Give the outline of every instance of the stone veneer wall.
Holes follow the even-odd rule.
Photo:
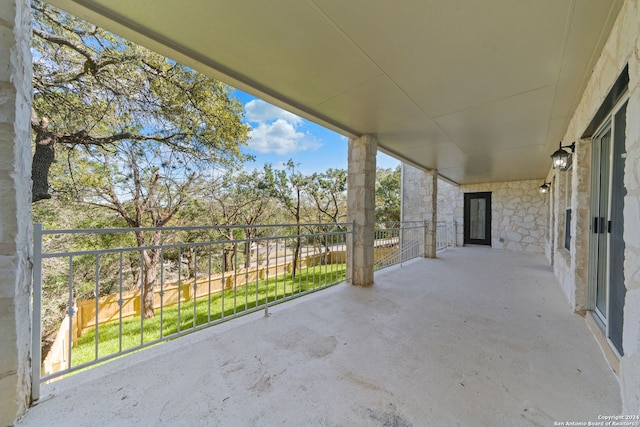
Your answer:
[[[438,209],[438,197],[440,180],[437,179],[437,172],[433,171],[425,171],[404,163],[402,165],[401,188],[402,195],[401,200],[401,221],[425,221],[429,223],[425,237],[426,242],[424,247],[420,246],[419,251],[423,252],[425,257],[436,257],[436,225]],[[405,232],[413,234],[415,232],[411,230]]]
[[[437,184],[437,221],[456,222],[456,245],[462,246],[464,229],[463,214],[465,192],[475,192],[492,191],[492,248],[527,252],[544,253],[545,241],[545,229],[549,212],[548,197],[539,193],[539,180],[457,186],[439,178]],[[428,176],[425,172],[411,166],[403,164],[403,221],[430,219],[431,211],[431,184]]]
[[[431,217],[431,199],[432,187],[430,178],[426,173],[409,165],[403,164],[404,171],[403,174],[403,216],[404,220],[424,220]],[[454,221],[458,199],[459,191],[458,186],[442,179],[438,177],[437,182],[437,221],[445,221],[450,222]]]
[[[459,190],[458,186],[450,183],[442,179],[438,179],[438,194],[437,215],[438,221],[445,221],[450,222],[455,219],[456,208],[458,199]]]
[[[491,226],[492,248],[537,253],[544,253],[544,231],[547,221],[547,203],[545,195],[539,194],[539,188],[541,184],[539,180],[464,185],[459,187],[459,193],[455,217],[457,223],[463,224],[464,193],[479,192],[492,192],[492,221]],[[458,227],[458,242],[463,240],[462,227]]]
[[[572,222],[572,233],[574,237],[568,257],[558,245],[559,239],[563,236],[562,221],[551,221],[548,230],[547,254],[564,292],[575,311],[584,313],[586,306],[588,263],[589,207],[590,140],[582,141],[581,137],[625,66],[629,67],[628,103],[627,112],[625,176],[624,183],[627,193],[624,202],[624,231],[625,251],[624,278],[627,291],[624,308],[623,343],[624,355],[620,361],[619,374],[623,406],[622,412],[626,414],[640,414],[640,118],[640,0],[626,0],[622,7],[597,63],[590,73],[590,79],[569,124],[563,139],[565,143],[578,141],[572,176],[571,201],[572,209],[576,210],[576,220]],[[555,171],[551,170],[546,180],[558,182],[562,177]],[[606,347],[606,337],[599,341]],[[554,209],[556,216],[559,209]]]
[[[31,105],[31,56],[30,52],[31,20],[30,4],[28,0],[0,0],[0,111],[0,199],[2,203],[0,210],[0,426],[12,425],[26,409],[30,399],[30,294],[31,272],[29,260],[31,253],[31,150],[30,127]]]
[[[456,220],[456,212],[460,191],[459,186],[451,183],[442,179],[438,179],[438,195],[437,218],[438,221],[445,221],[448,223],[452,223],[454,227],[453,235],[455,240],[454,244],[457,246],[462,246],[463,244],[462,236],[463,232],[463,225],[462,221]]]
[[[403,163],[402,168],[402,183],[401,187],[402,195],[401,201],[402,205],[401,211],[401,221],[424,221],[431,217],[432,211],[432,205],[431,201],[432,197],[433,189],[431,177],[427,172],[407,164]]]
[[[549,197],[550,205],[549,216],[550,220],[545,233],[546,244],[545,253],[554,270],[555,275],[566,298],[574,312],[585,315],[587,308],[589,227],[590,221],[590,184],[591,140],[585,141],[576,141],[576,148],[572,158],[572,168],[567,171],[553,171],[547,178],[547,182],[552,182],[551,191]],[[572,212],[571,231],[571,242],[568,250],[564,247],[565,231],[565,213],[567,208],[571,208]]]

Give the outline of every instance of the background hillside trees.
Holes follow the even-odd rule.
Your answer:
[[[211,200],[215,201],[215,206],[212,210],[217,225],[239,225],[244,227],[236,230],[230,229],[222,229],[218,232],[223,239],[230,240],[237,238],[247,239],[244,245],[244,266],[248,268],[251,263],[251,253],[252,239],[259,237],[257,225],[274,222],[278,215],[270,197],[270,189],[264,171],[254,170],[250,172],[241,171],[234,174],[228,174],[222,177],[222,190],[210,194]],[[234,267],[234,262],[237,258],[237,245],[230,245],[224,249],[223,258],[224,271],[231,271]]]
[[[401,168],[399,164],[395,169],[390,169],[378,168],[376,176],[375,195],[376,204],[375,211],[376,223],[393,223],[401,221]]]
[[[296,235],[294,242],[292,268],[292,279],[296,276],[298,260],[300,255],[301,241],[301,226],[303,219],[305,204],[304,202],[309,184],[309,178],[305,176],[298,170],[297,166],[291,158],[287,163],[284,164],[284,169],[275,169],[269,164],[265,165],[264,169],[265,177],[265,186],[268,190],[272,198],[277,201],[288,215],[296,223]]]

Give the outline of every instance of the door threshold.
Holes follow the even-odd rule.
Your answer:
[[[620,357],[617,352],[612,347],[595,318],[594,319],[595,314],[590,311],[585,315],[585,320],[594,337],[598,343],[610,367],[616,376],[619,376],[620,362]]]

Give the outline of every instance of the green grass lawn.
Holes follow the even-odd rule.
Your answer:
[[[334,264],[301,269],[293,281],[290,274],[266,281],[262,280],[237,287],[236,292],[232,289],[198,298],[195,302],[189,301],[163,308],[156,307],[154,317],[149,319],[134,317],[122,321],[100,326],[98,330],[98,344],[97,355],[95,342],[96,338],[95,330],[89,331],[79,338],[77,347],[72,349],[72,367],[165,337],[214,321],[264,305],[267,300],[270,302],[340,281],[345,278],[346,264]],[[120,328],[123,334],[120,339]]]

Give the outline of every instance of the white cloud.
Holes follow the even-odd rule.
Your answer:
[[[303,120],[296,115],[257,99],[248,102],[245,106],[245,117],[248,122],[258,125],[251,128],[248,147],[260,153],[275,153],[279,155],[285,155],[303,151],[316,150],[322,145],[313,135],[299,131],[298,127],[303,124]]]
[[[280,155],[284,155],[302,151],[317,150],[322,144],[309,135],[297,131],[295,126],[284,119],[278,119],[272,123],[261,123],[250,131],[249,147],[260,153],[275,153]]]
[[[250,101],[245,105],[245,116],[247,121],[255,123],[264,123],[271,122],[278,119],[282,119],[297,126],[303,120],[298,116],[266,102],[258,99],[254,100]]]

